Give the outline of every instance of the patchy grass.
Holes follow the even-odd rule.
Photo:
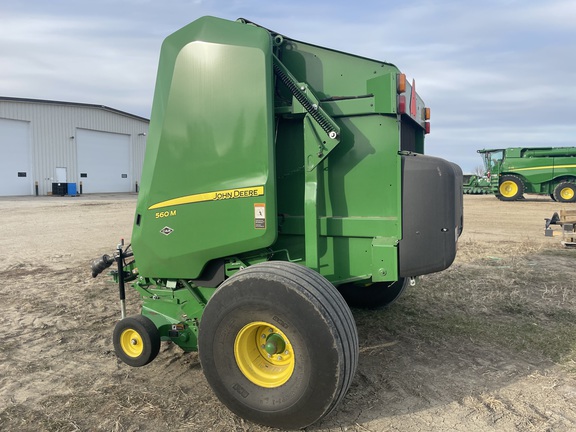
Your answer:
[[[387,309],[385,313],[355,312],[360,322],[396,338],[417,337],[426,343],[444,346],[469,343],[509,350],[546,361],[566,363],[576,356],[576,252],[559,249],[546,249],[526,243],[499,245],[479,245],[469,242],[461,246],[458,259],[451,268],[443,272],[422,277],[417,286],[409,290],[404,297]]]

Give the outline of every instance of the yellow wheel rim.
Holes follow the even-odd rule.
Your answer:
[[[515,196],[518,192],[518,186],[515,182],[511,181],[504,181],[500,186],[500,192],[502,196],[509,198]]]
[[[127,356],[135,358],[141,355],[144,349],[144,344],[141,336],[136,330],[132,329],[126,329],[121,333],[120,338],[120,346],[123,351]]]
[[[570,200],[574,198],[575,194],[573,189],[569,187],[565,187],[560,191],[560,195],[563,200]]]
[[[260,387],[271,388],[279,387],[289,380],[294,370],[295,362],[293,347],[285,334],[276,327],[266,322],[259,321],[247,324],[237,334],[234,345],[234,354],[237,365],[247,379]]]

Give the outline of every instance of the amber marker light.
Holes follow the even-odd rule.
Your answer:
[[[398,94],[403,93],[406,91],[406,75],[404,74],[397,74],[397,92]]]
[[[430,120],[430,108],[424,108],[424,120],[426,121]]]

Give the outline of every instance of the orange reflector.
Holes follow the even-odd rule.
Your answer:
[[[424,108],[424,120],[430,120],[430,108]]]
[[[404,93],[406,90],[406,75],[404,74],[397,74],[397,93]]]
[[[425,134],[429,134],[430,132],[430,122],[426,122],[424,123],[425,127]]]
[[[406,112],[406,100],[405,95],[399,95],[398,98],[398,113],[403,114],[407,113]]]

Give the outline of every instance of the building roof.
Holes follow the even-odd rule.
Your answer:
[[[0,96],[0,102],[3,101],[25,103],[50,104],[55,105],[62,105],[74,107],[79,107],[100,109],[105,111],[130,117],[136,119],[144,121],[149,122],[149,119],[119,110],[103,105],[82,103],[61,101],[49,100],[26,98],[21,98]]]

